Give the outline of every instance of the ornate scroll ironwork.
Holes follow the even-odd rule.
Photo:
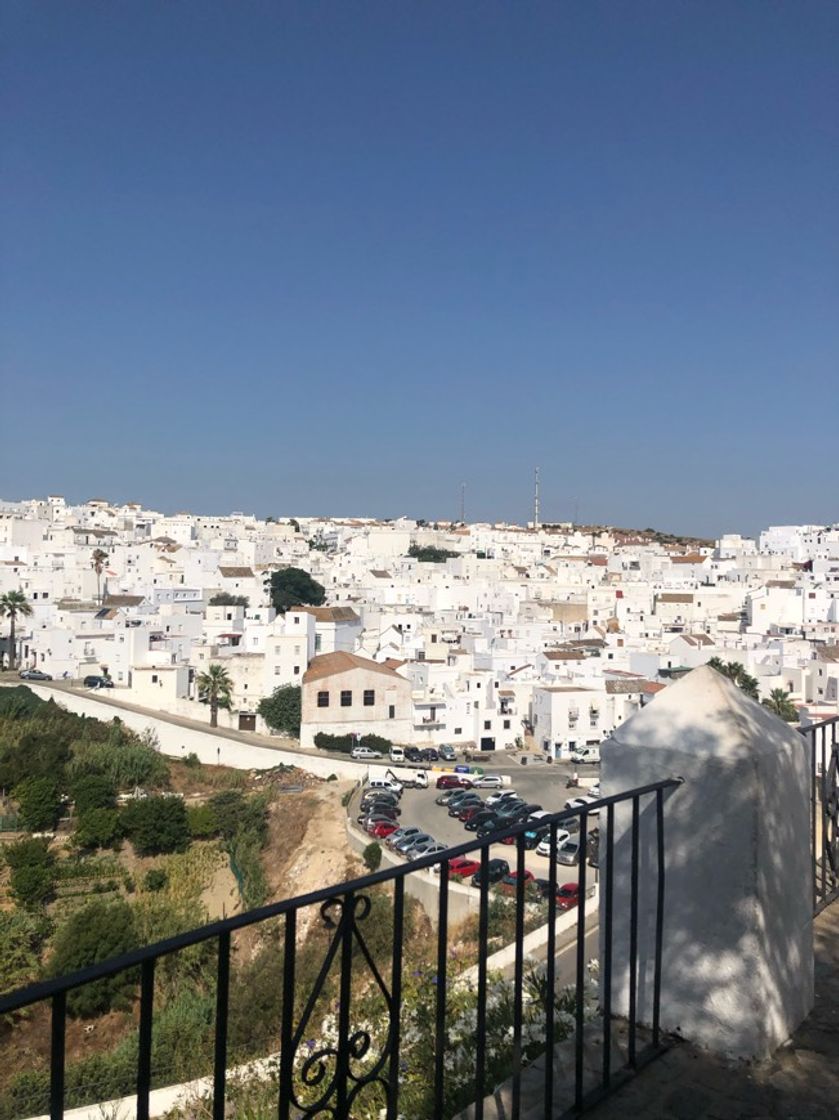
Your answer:
[[[377,1085],[387,1096],[388,1082],[385,1074],[399,1028],[392,995],[369,950],[359,924],[367,918],[372,907],[369,897],[361,893],[329,899],[320,906],[320,913],[325,925],[334,930],[324,959],[292,1038],[292,1064],[291,1103],[302,1117],[331,1116],[338,1120],[351,1116],[353,1103],[366,1088]],[[388,1019],[386,1037],[377,1054],[373,1055],[374,1038],[369,1029],[351,1029],[352,978],[359,975],[353,964],[354,946],[360,952],[368,967],[369,973],[385,1003]],[[304,1037],[339,951],[341,972],[336,1041],[313,1049],[301,1063],[300,1056],[304,1049]]]

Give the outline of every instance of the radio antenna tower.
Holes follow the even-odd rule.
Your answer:
[[[466,482],[461,482],[460,512],[460,521],[462,524],[466,524],[465,515],[465,504],[466,486]]]
[[[540,468],[537,466],[534,473],[534,479],[535,483],[534,490],[534,509],[533,520],[534,530],[538,530],[540,522],[540,496],[539,492],[540,486]]]

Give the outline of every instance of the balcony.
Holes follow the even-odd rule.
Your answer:
[[[632,806],[636,825],[640,809],[662,848],[664,840],[664,794],[680,784],[670,779],[620,794],[593,805],[556,814],[541,823],[554,851],[559,830],[574,817],[583,836],[601,812],[604,841],[589,849],[592,867],[583,858],[576,873],[553,860],[538,892],[525,881],[525,824],[347,882],[198,928],[69,975],[43,981],[0,998],[0,1017],[45,1003],[50,1010],[49,1074],[30,1081],[30,1095],[15,1115],[61,1117],[66,1108],[100,1103],[103,1096],[66,1061],[68,1002],[80,988],[122,976],[126,997],[137,1002],[137,1030],[127,1051],[135,1056],[121,1083],[126,1097],[114,1108],[144,1120],[161,1112],[153,1092],[172,1083],[155,1033],[162,1031],[167,997],[183,951],[210,963],[215,1014],[193,1046],[190,1086],[208,1116],[221,1120],[233,1110],[243,1082],[263,1094],[264,1108],[253,1113],[289,1120],[329,1114],[341,1120],[452,1117],[467,1107],[483,1118],[486,1093],[506,1078],[515,1117],[537,1097],[543,1114],[589,1108],[664,1049],[658,1024],[664,864],[645,869],[645,877],[662,877],[657,906],[654,1023],[650,1030],[633,1014],[620,1025],[610,1014],[613,909],[610,880],[601,924],[604,952],[599,985],[587,956],[593,945],[586,899],[598,875],[596,851],[604,851],[607,867],[615,852],[614,808]],[[262,926],[277,933],[277,1019],[260,1024],[264,1044],[244,1050],[229,1017],[241,963],[234,951],[237,932]],[[416,894],[419,882],[434,926],[425,959],[416,958],[405,895]],[[514,846],[505,850],[518,875],[506,894],[490,887],[490,849],[506,834]],[[475,901],[472,960],[465,960],[461,922],[449,918],[463,905],[464,893]],[[476,887],[463,886],[447,873],[450,862],[471,856],[479,873]],[[637,925],[638,844],[633,842],[632,922]],[[559,879],[576,876],[577,885],[570,895]],[[316,931],[301,945],[297,932],[303,928]],[[194,985],[189,964],[179,983]],[[528,955],[541,945],[544,965]],[[506,934],[498,937],[501,910]]]

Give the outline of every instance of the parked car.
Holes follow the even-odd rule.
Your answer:
[[[515,871],[508,874],[501,879],[499,885],[501,890],[505,893],[510,893],[516,889],[519,879],[518,872]],[[535,883],[535,875],[529,870],[525,870],[523,874],[523,878],[526,888],[528,884]]]
[[[403,854],[412,848],[416,844],[421,843],[426,841],[433,842],[433,838],[425,833],[419,832],[416,834],[408,835],[404,837],[393,846],[395,850]]]
[[[456,760],[456,753],[453,747],[448,744],[442,744],[439,748],[439,753],[440,759],[448,762],[452,762]]]
[[[406,762],[422,762],[422,755],[420,749],[413,746],[405,747],[404,756]]]
[[[419,827],[413,826],[399,828],[386,839],[386,845],[392,849],[401,841],[411,836],[419,835],[422,831]]]
[[[509,864],[506,860],[499,858],[493,858],[488,861],[486,869],[486,880],[489,885],[503,880],[510,872]],[[471,881],[473,886],[479,887],[483,884],[484,877],[479,866],[479,870],[473,874]]]
[[[351,758],[355,760],[373,760],[382,758],[381,752],[375,750],[364,746],[355,746],[351,752]]]
[[[590,866],[594,868],[599,868],[599,829],[594,828],[588,835],[587,840],[587,859]]]
[[[436,781],[436,788],[441,789],[468,789],[472,787],[472,780],[466,776],[455,774],[443,774],[438,777]]]
[[[469,816],[464,822],[466,830],[476,832],[483,826],[491,823],[495,821],[495,815],[492,811],[485,808],[481,808]]]
[[[480,794],[472,790],[466,790],[460,789],[452,792],[446,803],[450,809],[456,807],[459,803],[467,801],[481,801]]]
[[[501,816],[507,818],[514,816],[526,804],[522,798],[518,797],[513,797],[501,801],[494,806],[496,812]]]
[[[503,778],[497,775],[484,774],[474,779],[473,785],[479,788],[494,788],[503,786]]]
[[[396,793],[386,790],[370,790],[363,795],[360,803],[362,807],[370,804],[377,803],[396,805],[399,803],[399,797]]]
[[[108,677],[97,675],[88,675],[83,680],[84,687],[93,689],[100,688],[110,688],[114,687],[112,680]]]
[[[386,803],[379,803],[377,802],[364,807],[358,819],[367,818],[374,816],[383,816],[391,819],[395,819],[401,815],[401,808],[397,805]]]
[[[432,840],[431,842],[425,842],[415,845],[406,853],[409,860],[413,860],[423,856],[434,855],[446,850],[446,846],[436,841]]]
[[[461,789],[450,789],[445,790],[435,798],[435,804],[442,806],[447,806],[455,793],[461,792]]]
[[[45,681],[52,681],[53,677],[49,674],[39,670],[33,668],[29,669],[21,669],[18,674],[19,678],[24,680]]]
[[[536,847],[536,854],[547,857],[551,856],[551,848],[550,835],[546,834],[539,842]],[[555,852],[568,840],[571,838],[570,832],[564,828],[558,828],[556,833]]]
[[[555,895],[557,902],[557,909],[567,911],[578,905],[579,895],[579,886],[575,881],[555,886]],[[549,879],[537,878],[534,883],[544,900],[549,900],[551,893],[551,885]]]
[[[483,839],[489,836],[496,834],[502,829],[507,826],[494,815],[493,819],[487,821],[476,828],[476,838]]]
[[[573,838],[566,841],[563,845],[558,848],[556,855],[557,862],[566,865],[578,865],[581,845],[579,838]]]
[[[565,803],[565,809],[579,809],[588,808],[599,799],[588,794],[568,799]],[[596,815],[600,811],[595,809],[592,814]]]
[[[460,807],[456,815],[461,822],[466,823],[473,817],[484,811],[485,807],[483,802],[479,801],[474,803],[470,802],[465,805]]]
[[[461,878],[472,875],[480,869],[480,863],[470,857],[456,857],[448,862],[448,873],[449,877]]]
[[[493,806],[498,805],[502,802],[518,796],[514,790],[511,789],[507,790],[499,790],[488,795],[487,800],[487,805]]]
[[[422,760],[429,762],[435,762],[439,760],[439,755],[437,750],[432,747],[422,748],[421,752]]]
[[[448,807],[448,815],[451,817],[458,817],[461,810],[469,806],[478,806],[484,804],[476,794],[469,798],[463,798],[455,802],[454,800],[450,801]]]
[[[377,822],[372,829],[368,829],[371,835],[379,839],[384,839],[391,835],[397,828],[396,822]]]
[[[578,882],[568,882],[557,888],[557,905],[559,909],[566,910],[570,910],[578,905],[580,895]]]

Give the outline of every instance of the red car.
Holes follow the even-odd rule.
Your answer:
[[[482,802],[470,804],[457,812],[456,816],[460,821],[465,823],[478,813],[485,810],[485,806]]]
[[[467,789],[472,787],[472,781],[468,778],[461,775],[453,774],[445,774],[438,777],[436,783],[436,788],[441,789],[460,788]]]
[[[399,827],[394,823],[378,823],[373,829],[371,834],[379,839],[383,839],[392,834]]]
[[[459,878],[473,875],[480,870],[480,862],[474,860],[468,857],[456,857],[448,862],[448,873],[449,877],[455,877]]]
[[[576,882],[570,882],[558,887],[556,896],[558,909],[567,911],[577,906],[579,902],[579,884]]]
[[[502,879],[499,884],[500,889],[506,893],[513,893],[516,889],[518,878],[518,872],[514,871]],[[526,889],[529,884],[535,883],[535,875],[530,871],[525,869],[523,877]]]

